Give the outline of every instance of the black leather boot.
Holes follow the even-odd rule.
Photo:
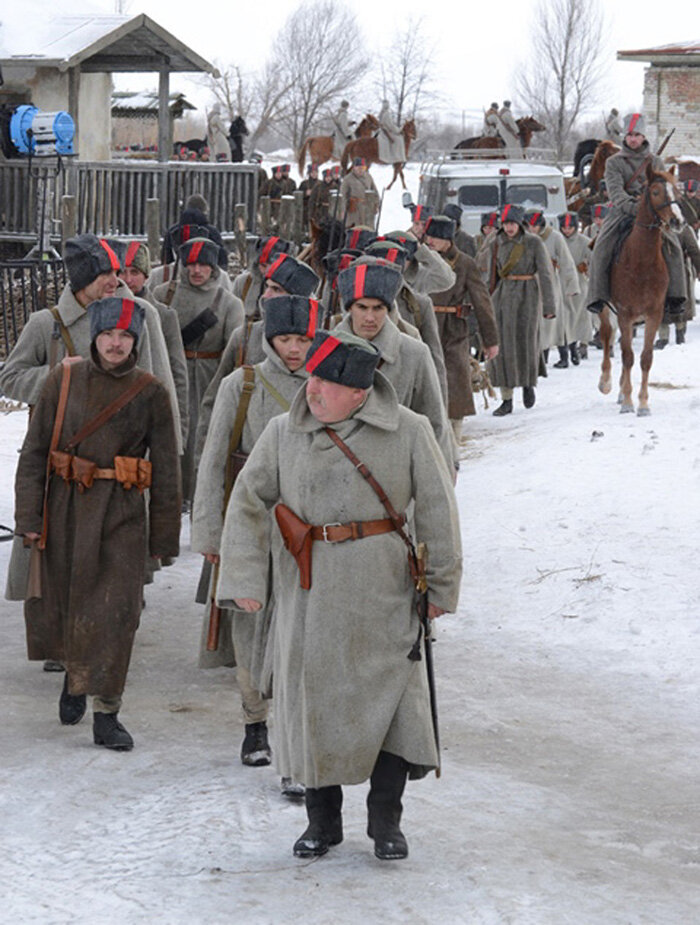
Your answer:
[[[685,311],[686,299],[683,297],[670,297],[666,299],[665,308],[669,315],[674,316],[683,315]]]
[[[390,753],[381,751],[377,759],[370,780],[371,788],[367,799],[368,817],[367,835],[375,841],[374,853],[377,858],[384,860],[405,858],[408,854],[407,842],[399,827],[402,811],[402,797],[407,777],[408,765],[404,759]]]
[[[118,720],[118,714],[95,712],[93,716],[93,733],[94,743],[110,749],[121,751],[127,751],[132,749],[134,744],[132,737],[125,728]]]
[[[675,341],[677,345],[685,344],[685,329],[681,327],[676,327],[675,332]]]
[[[571,362],[576,366],[580,364],[581,357],[579,352],[578,343],[574,342],[569,345],[569,350],[571,358]]]
[[[499,407],[493,411],[493,416],[504,416],[508,414],[512,413],[513,406],[512,399],[504,399]]]
[[[309,825],[293,846],[294,856],[302,858],[321,856],[328,852],[329,847],[341,843],[343,839],[342,820],[341,810],[342,806],[342,788],[338,785],[319,788],[306,788],[305,801]]]
[[[60,722],[64,725],[76,725],[83,717],[86,710],[86,695],[73,695],[68,692],[68,684],[69,678],[67,672],[64,677],[64,682],[59,701],[59,714]]]
[[[245,735],[241,750],[241,760],[244,765],[256,767],[271,765],[271,751],[268,740],[268,731],[265,721],[245,725]]]
[[[568,357],[568,351],[566,347],[561,347],[561,346],[557,348],[559,353],[560,360],[553,364],[554,368],[568,368],[569,364]]]
[[[523,404],[525,408],[531,408],[535,405],[536,397],[535,388],[530,386],[524,386],[523,389]]]

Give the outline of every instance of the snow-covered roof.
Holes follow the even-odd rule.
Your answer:
[[[622,50],[617,52],[618,60],[637,61],[647,61],[653,64],[688,65],[700,65],[700,40],[691,40],[680,42],[638,50]]]
[[[83,71],[129,72],[157,71],[165,62],[169,71],[209,72],[216,76],[218,72],[215,67],[144,14],[131,18],[118,15],[88,15],[61,17],[48,22],[32,39],[32,48],[12,48],[0,63],[58,67],[62,72],[79,65]]]
[[[112,93],[111,107],[113,112],[117,110],[140,111],[148,111],[157,114],[159,107],[159,95],[157,90],[148,90],[144,91],[116,91]],[[173,92],[169,94],[169,109],[192,110],[197,109],[186,98],[182,93]]]

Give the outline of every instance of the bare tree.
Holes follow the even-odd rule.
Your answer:
[[[379,78],[376,82],[376,88],[382,98],[388,99],[399,124],[406,118],[416,118],[432,103],[436,102],[438,95],[433,88],[434,58],[434,47],[428,43],[422,31],[423,19],[409,19],[404,29],[395,33],[392,43],[387,52],[382,55]]]
[[[601,52],[603,45],[604,19],[597,0],[540,0],[534,18],[528,64],[522,67],[516,75],[518,100],[546,124],[559,159],[568,151],[568,141],[574,124],[583,110],[595,102],[603,74],[603,63]]]
[[[367,70],[368,60],[364,50],[362,37],[354,15],[350,9],[334,0],[307,0],[288,19],[278,34],[273,46],[272,59],[279,68],[282,83],[286,87],[284,104],[279,120],[284,127],[293,146],[297,149],[313,127],[339,97],[355,85]]]

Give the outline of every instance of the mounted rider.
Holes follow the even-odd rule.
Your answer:
[[[506,150],[509,157],[522,157],[523,153],[520,138],[520,130],[512,114],[510,100],[504,100],[503,105],[498,114],[499,123],[498,132],[505,144]]]
[[[382,107],[378,119],[380,127],[377,137],[379,158],[381,162],[388,164],[405,163],[406,157],[404,138],[400,127],[391,114],[389,101],[385,99],[382,103]]]
[[[347,143],[352,139],[352,132],[350,126],[356,123],[349,121],[348,115],[349,103],[347,100],[342,100],[339,109],[332,118],[333,124],[333,156],[339,160]]]
[[[665,171],[665,166],[661,158],[651,152],[645,133],[646,129],[644,117],[639,113],[631,113],[624,118],[625,135],[621,151],[607,160],[605,170],[606,187],[612,204],[601,230],[597,236],[589,273],[589,295],[588,310],[596,314],[602,312],[610,298],[610,269],[616,249],[623,235],[632,225],[637,212],[637,202],[646,188],[646,167],[650,165],[653,170]],[[670,315],[683,314],[686,299],[686,287],[682,252],[676,236],[663,230],[662,252],[669,272],[666,308]]]
[[[619,113],[617,109],[613,107],[608,115],[605,119],[605,134],[606,138],[615,144],[620,145],[622,141],[622,126],[619,120]]]
[[[489,108],[484,115],[482,134],[486,137],[498,137],[499,133],[499,129],[498,102],[492,102]]]

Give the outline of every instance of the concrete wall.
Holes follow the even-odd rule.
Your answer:
[[[653,146],[657,147],[673,127],[675,132],[664,152],[664,156],[700,155],[700,67],[670,67],[650,66],[644,72],[644,113],[647,119],[648,135]]]

